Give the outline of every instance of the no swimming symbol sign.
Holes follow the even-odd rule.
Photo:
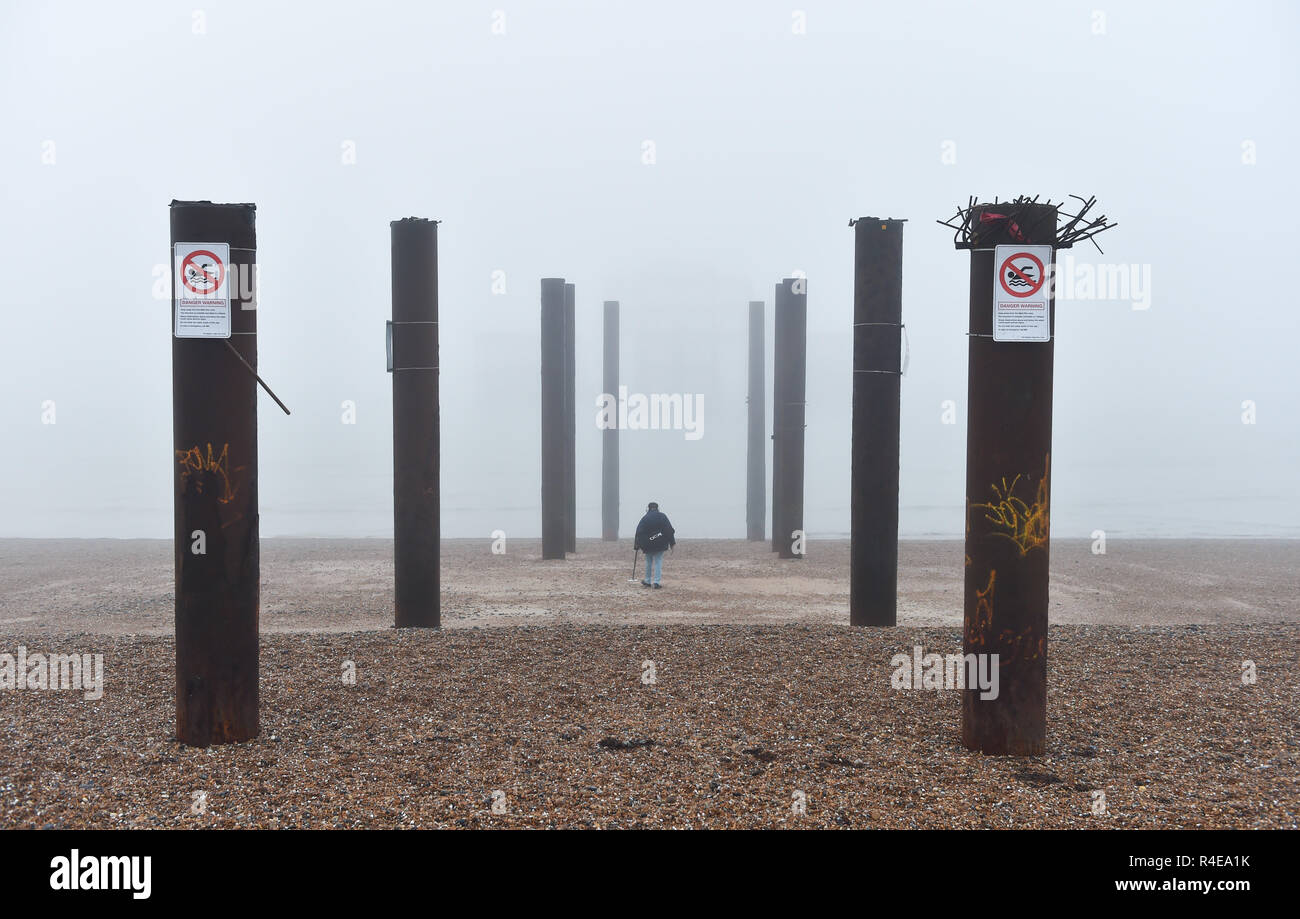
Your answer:
[[[1045,342],[1051,339],[1049,298],[1050,290],[1046,282],[1052,257],[1052,246],[998,245],[994,253],[995,275],[993,290],[993,337],[995,341]]]
[[[229,243],[176,243],[174,247],[174,336],[181,338],[231,338],[231,327],[229,284]]]

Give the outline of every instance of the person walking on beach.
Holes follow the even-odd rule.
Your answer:
[[[675,545],[675,532],[667,516],[660,511],[657,502],[649,502],[646,513],[637,525],[635,536],[635,548],[639,548],[645,555],[645,577],[642,581],[643,586],[657,589],[661,587],[662,564],[664,553]]]

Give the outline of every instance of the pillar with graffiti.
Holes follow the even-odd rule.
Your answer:
[[[970,203],[946,224],[956,230],[955,246],[971,250],[968,341],[968,431],[966,477],[964,626],[963,649],[968,659],[962,709],[962,741],[965,747],[988,754],[1037,755],[1045,751],[1048,632],[1052,407],[1055,307],[1051,279],[1055,251],[1110,227],[1105,217],[1088,218],[1096,199],[1089,199],[1061,225],[1060,205],[1026,198],[1000,203]]]

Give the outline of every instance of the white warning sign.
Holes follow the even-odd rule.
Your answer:
[[[174,336],[180,338],[231,338],[231,303],[229,293],[229,243],[175,243],[174,248]]]
[[[1052,262],[1052,247],[1048,245],[997,245],[994,252],[995,275],[993,287],[993,337],[995,341],[1045,342],[1051,339],[1048,273]]]

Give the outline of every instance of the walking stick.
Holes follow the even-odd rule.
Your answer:
[[[632,569],[631,574],[630,582],[637,581],[636,573],[638,548],[634,546],[634,557]]]

